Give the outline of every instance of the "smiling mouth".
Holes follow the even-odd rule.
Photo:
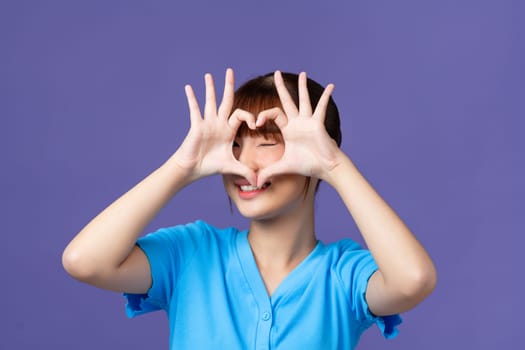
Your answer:
[[[266,182],[263,186],[259,187],[251,185],[240,185],[238,186],[242,193],[243,192],[253,192],[263,190],[269,187],[271,184],[270,182]]]

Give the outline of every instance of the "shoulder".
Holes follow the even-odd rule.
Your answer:
[[[361,246],[360,244],[355,241],[351,239],[343,239],[338,241],[330,243],[325,245],[325,251],[327,255],[333,258],[338,260],[352,254],[359,253],[369,253],[369,251]]]
[[[155,239],[165,239],[178,241],[188,239],[193,241],[196,240],[220,238],[225,238],[234,236],[240,231],[234,227],[223,228],[219,228],[201,220],[198,220],[190,223],[161,228],[154,232],[148,234],[142,238]]]
[[[373,257],[369,250],[364,248],[358,243],[350,239],[345,239],[326,245],[326,254],[329,259],[330,267],[344,283],[348,287],[351,280],[362,279],[367,280],[374,271],[377,270],[377,266]]]
[[[218,228],[204,221],[200,220],[190,223],[162,228],[154,232],[148,234],[137,241],[138,246],[142,249],[148,258],[151,266],[172,266],[177,268],[185,266],[200,256],[206,260],[211,260],[212,256],[217,255],[216,252],[227,252],[232,250],[233,243],[239,232],[235,227],[223,228]]]
[[[189,253],[196,250],[200,247],[230,245],[239,232],[239,230],[233,227],[223,228],[219,228],[201,220],[190,223],[168,227],[161,228],[153,232],[146,235],[138,240],[137,244],[145,251],[163,252],[175,254],[178,252],[185,251]]]

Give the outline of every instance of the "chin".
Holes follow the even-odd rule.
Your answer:
[[[279,215],[275,212],[275,210],[270,210],[262,208],[250,208],[245,205],[240,206],[236,205],[237,209],[242,216],[247,219],[251,220],[262,221],[269,220]]]

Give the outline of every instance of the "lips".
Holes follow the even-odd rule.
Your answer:
[[[236,182],[235,185],[237,186],[238,190],[239,197],[242,199],[250,199],[254,198],[271,186],[271,182],[267,182],[262,186],[260,187],[254,186],[248,183],[240,182]]]

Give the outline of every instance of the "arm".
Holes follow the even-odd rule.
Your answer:
[[[435,268],[428,254],[409,229],[392,209],[379,195],[358,170],[349,158],[342,151],[339,155],[338,165],[330,171],[325,180],[336,189],[356,223],[379,268],[371,277],[369,281],[366,296],[370,310],[377,316],[394,314],[406,311],[414,307],[430,294],[436,285],[436,273]]]
[[[336,189],[356,223],[379,267],[369,280],[366,296],[370,310],[377,316],[400,313],[413,307],[424,299],[433,289],[436,283],[436,273],[433,263],[425,250],[398,216],[376,192],[350,160],[337,146],[327,133],[324,124],[326,107],[334,85],[328,85],[313,112],[309,99],[305,73],[299,75],[299,108],[295,106],[278,71],[273,78],[283,106],[284,112],[278,108],[262,112],[257,119],[258,126],[269,119],[273,119],[282,132],[285,143],[285,151],[280,161],[265,169],[259,174],[258,183],[263,183],[274,174],[285,173],[296,173],[324,180]]]
[[[174,155],[162,166],[118,199],[103,211],[78,233],[66,248],[63,254],[63,265],[67,272],[72,276],[84,282],[101,288],[118,291],[136,293],[145,293],[151,285],[151,277],[149,264],[144,252],[134,244],[145,227],[157,213],[170,199],[175,194],[188,183],[188,175],[185,169],[181,169],[178,165]]]
[[[206,101],[203,118],[191,87],[187,86],[186,90],[190,111],[191,126],[188,134],[180,147],[168,161],[104,210],[79,232],[66,248],[63,254],[63,265],[67,272],[77,279],[104,289],[133,293],[144,293],[148,291],[152,283],[149,263],[145,255],[134,243],[146,226],[159,211],[179,190],[202,177],[218,173],[234,173],[245,177],[255,183],[255,174],[236,160],[233,156],[231,146],[239,125],[244,121],[251,127],[255,127],[254,117],[247,112],[239,110],[230,115],[233,99],[233,72],[228,69],[222,103],[217,111],[214,87],[211,75],[206,75]]]

